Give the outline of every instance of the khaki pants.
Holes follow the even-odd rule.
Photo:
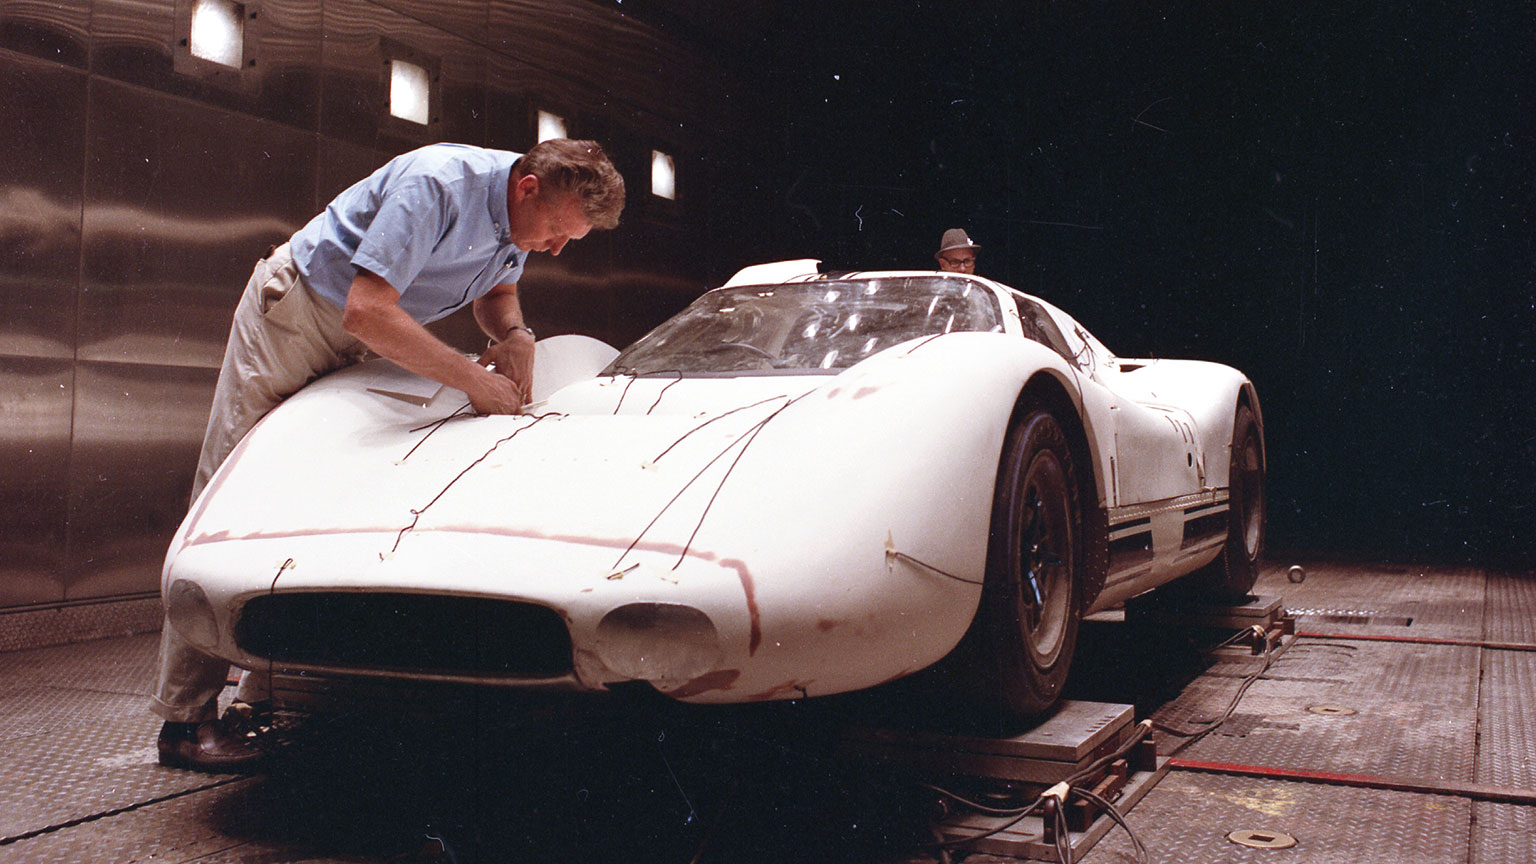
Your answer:
[[[301,278],[285,243],[257,264],[236,309],[216,389],[192,493],[194,503],[223,461],[251,428],[285,398],[319,376],[359,360],[366,348],[341,327],[342,311],[314,295]],[[230,665],[189,645],[166,620],[162,627],[159,674],[150,709],[169,722],[199,722],[216,716],[218,695],[224,688]],[[256,702],[269,696],[267,675],[245,674],[236,697]]]

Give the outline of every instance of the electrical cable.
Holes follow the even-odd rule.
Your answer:
[[[1322,639],[1358,641],[1374,641],[1416,644],[1472,647],[1494,650],[1536,652],[1536,643],[1525,642],[1521,643],[1449,638],[1425,637],[1413,637],[1397,635],[1332,633],[1299,631],[1296,635],[1300,637]]]
[[[1150,857],[1148,850],[1140,839],[1133,831],[1122,813],[1109,801],[1090,790],[1073,787],[1069,793],[1083,798],[1102,810],[1126,832],[1135,852],[1137,864],[1148,864]]]
[[[1151,730],[1153,724],[1148,720],[1144,720],[1136,725],[1143,728],[1143,733],[1130,735],[1129,739],[1114,751],[1094,761],[1066,778],[1065,782],[1070,785],[1074,785],[1091,776],[1095,775],[1106,766],[1115,761],[1122,758],[1142,742],[1146,732]]]
[[[1029,805],[1017,807],[1000,808],[986,805],[944,788],[920,781],[917,785],[970,808],[988,815],[1007,816],[1015,816],[1022,812],[1027,812],[1038,804],[1038,798]]]
[[[1277,658],[1271,646],[1266,646],[1261,667],[1246,677],[1238,689],[1223,715],[1204,730],[1186,733],[1146,720],[1140,722],[1143,732],[1132,736],[1116,750],[1092,762],[1063,781],[1067,788],[1067,797],[1076,796],[1094,805],[1125,830],[1135,852],[1136,861],[1140,864],[1150,861],[1150,853],[1131,827],[1123,814],[1109,801],[1091,790],[1073,785],[1095,775],[1110,763],[1122,758],[1145,739],[1145,733],[1155,728],[1190,738],[1172,752],[1176,753],[1212,731],[1231,716],[1242,697],[1271,667]],[[921,782],[921,787],[984,814],[1014,818],[983,833],[947,841],[941,840],[932,846],[947,860],[947,850],[968,845],[976,840],[994,835],[1013,827],[1044,804],[1050,793],[1043,794],[1026,806],[1007,808],[992,807],[938,786]],[[1051,815],[1057,858],[1063,862],[1071,862],[1070,842],[1064,809],[1058,806]],[[1233,644],[1247,635],[1249,631],[1243,631],[1223,642],[1222,647]]]
[[[640,542],[661,518],[704,473],[740,443],[750,436],[754,440],[758,432],[781,413],[796,402],[815,391],[811,390],[790,400],[735,438],[686,482],[635,537],[615,561],[612,569],[617,569],[624,559]],[[679,559],[678,564],[685,558],[692,540],[702,525],[708,510],[707,506]],[[728,469],[710,500],[711,505],[731,473]],[[750,439],[742,449],[743,454],[750,443]],[[739,453],[731,468],[741,459]]]
[[[932,784],[920,783],[921,787],[982,813],[989,815],[1015,818],[984,833],[941,843],[941,848],[952,848],[964,846],[978,839],[994,835],[1011,828],[1040,808],[1051,795],[1043,793],[1027,805],[1010,808],[998,808],[983,804],[952,791]],[[1120,747],[1080,769],[1063,781],[1070,793],[1087,792],[1083,797],[1092,796],[1104,800],[1090,791],[1078,789],[1073,785],[1098,774],[1108,764],[1122,758],[1142,742],[1151,727],[1150,720],[1140,722],[1141,733],[1132,735]],[[1065,830],[1057,830],[1057,855],[1062,856],[1061,843],[1070,846]],[[1059,806],[1058,817],[1064,827],[1066,817]],[[1063,861],[1070,862],[1070,848],[1067,848]],[[1140,845],[1139,838],[1133,837],[1133,845]],[[1121,821],[1122,826],[1130,833],[1130,829]]]
[[[260,782],[259,778],[235,775],[228,776],[203,784],[138,801],[119,807],[70,819],[19,833],[0,836],[0,847],[93,822],[118,816],[202,792],[236,783],[251,785]]]
[[[716,488],[705,505],[677,560],[670,569],[676,570],[686,558],[694,540],[701,529],[708,514],[718,496],[723,489],[725,483],[747,450],[764,427],[775,414],[761,422],[754,427],[735,457],[727,468]]]
[[[1236,632],[1232,636],[1215,646],[1212,650],[1217,650],[1231,646],[1255,632],[1254,628],[1246,628]],[[1263,635],[1262,630],[1258,631],[1261,639]]]
[[[467,403],[445,417],[422,426],[411,429],[408,433],[415,433],[427,428],[431,430],[425,435],[402,457],[401,462],[408,460],[428,439],[451,420],[461,416],[476,416],[474,412],[464,413],[465,409],[471,407],[471,403]]]
[[[627,376],[630,380],[626,383],[612,414],[617,415],[631,387],[640,379],[641,375],[639,371],[629,367],[621,367],[615,369],[610,379],[622,374]],[[650,375],[677,374],[677,379],[667,385],[668,388],[684,378],[683,370],[669,369],[655,370],[643,374]],[[656,407],[667,388],[664,387],[656,402],[647,410],[646,415]]]
[[[738,407],[714,416],[685,433],[651,460],[653,465],[688,437],[714,422],[732,414],[768,403],[777,399],[789,399],[788,395],[781,395],[770,397],[751,404]]]
[[[920,560],[906,553],[891,550],[888,554],[892,558],[906,561],[914,565],[955,581],[976,586],[984,586],[984,582],[980,580],[974,580],[955,575]]]
[[[458,416],[480,416],[471,410],[466,413],[466,409],[472,409],[472,404],[473,403],[467,402],[465,404],[446,416],[414,428],[407,431],[410,433],[414,433],[427,429],[432,428],[434,432],[443,425],[450,420]]]
[[[966,837],[941,841],[931,844],[934,848],[946,849],[963,847],[981,839],[999,834],[1015,826],[1046,803],[1047,797],[1043,793],[1041,796],[1006,822],[986,831]]]
[[[275,597],[277,583],[284,572],[293,567],[295,563],[293,557],[288,557],[278,568],[269,587],[268,597]],[[272,694],[275,664],[271,656],[272,652],[268,651],[266,666],[267,701],[271,702]]]
[[[755,424],[732,441],[691,477],[655,515],[635,537],[615,561],[611,568],[616,570],[628,554],[633,550],[656,523],[685,492],[717,462],[746,437],[767,421],[763,420]]]
[[[785,410],[798,401],[814,391],[808,391],[773,412],[753,427],[748,438],[721,478],[714,492],[705,506],[677,561],[671,569],[676,570],[685,559],[693,541],[702,527],[709,512],[729,477],[763,428]]]
[[[613,414],[617,415],[631,386],[638,381],[638,373],[633,370],[619,370],[615,369],[615,375],[622,374],[627,374],[629,378],[622,391],[619,399],[614,408]]]
[[[401,529],[390,552],[396,552],[405,533],[415,528],[421,515],[445,495],[449,489],[503,444],[511,440],[524,431],[551,417],[564,417],[568,415],[552,412],[540,415],[535,415],[532,422],[520,427],[497,441],[483,454],[468,465],[446,485],[425,505],[419,509],[411,508],[413,518],[410,524]]]
[[[1192,731],[1177,728],[1161,723],[1153,723],[1154,727],[1161,731],[1186,739],[1166,755],[1173,756],[1221,726],[1226,720],[1230,719],[1242,697],[1252,685],[1258,681],[1274,662],[1275,656],[1272,648],[1266,647],[1264,654],[1264,663],[1256,670],[1244,679],[1221,716],[1213,720],[1196,720],[1191,722],[1210,724],[1202,730]]]
[[[1049,791],[1043,793],[1028,805],[1012,808],[992,807],[931,784],[919,783],[923,787],[984,814],[1014,818],[985,832],[954,840],[943,840],[935,828],[938,839],[932,846],[947,855],[947,849],[971,844],[976,840],[995,835],[1015,826],[1024,818],[1042,807],[1048,799],[1057,798],[1059,802],[1050,815],[1054,837],[1053,846],[1060,862],[1071,862],[1070,829],[1065,809],[1065,800]],[[1144,844],[1129,825],[1124,815],[1108,800],[1090,790],[1076,787],[1064,780],[1066,798],[1076,796],[1088,801],[1101,810],[1126,831],[1134,850],[1138,864],[1147,864],[1151,858]],[[1107,757],[1109,761],[1119,758],[1140,742],[1142,736],[1136,736],[1121,750]],[[1097,765],[1107,764],[1107,760],[1100,760]]]
[[[936,845],[935,851],[941,864],[952,864],[953,860],[949,853],[948,848],[941,845]],[[936,825],[930,825],[930,830],[934,838],[936,844],[941,844],[945,842],[942,834]]]
[[[684,374],[678,370],[674,370],[678,376],[674,381],[670,382],[661,389],[655,401],[645,413],[648,416],[659,405],[667,390],[678,383],[683,380]]]
[[[722,801],[713,817],[705,823],[704,833],[689,864],[701,864],[705,853],[716,836],[718,827],[724,822],[734,806],[741,787],[741,776],[732,774],[730,785]],[[700,822],[705,821],[701,815]]]
[[[919,343],[913,346],[902,356],[909,356],[917,350],[927,345],[931,342],[947,334],[941,333],[931,335]]]
[[[684,824],[688,824],[700,818],[697,811],[674,771],[663,746],[665,742],[665,729],[658,729],[659,734],[656,739],[657,751],[672,780],[680,795],[689,808],[689,814]]]
[[[1070,844],[1070,831],[1063,798],[1057,801],[1055,806],[1051,808],[1054,827],[1054,846],[1060,864],[1072,864],[1072,858]]]

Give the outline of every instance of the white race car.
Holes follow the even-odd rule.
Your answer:
[[[1264,442],[1255,388],[1235,369],[1204,361],[1119,359],[1059,308],[984,278],[936,272],[820,273],[810,260],[749,267],[621,352],[581,335],[539,341],[533,404],[523,416],[473,416],[463,397],[378,360],[319,379],[266,417],[227,460],[177,532],[164,564],[163,593],[172,625],[195,644],[242,667],[272,671],[280,696],[298,703],[346,684],[398,687],[453,682],[513,688],[599,691],[638,681],[685,703],[738,703],[825,695],[874,687],[946,660],[956,697],[981,716],[1007,720],[1039,715],[1059,699],[1083,616],[1184,576],[1212,595],[1243,595],[1252,585],[1264,535]]]

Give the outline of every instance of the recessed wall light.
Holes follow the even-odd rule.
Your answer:
[[[392,116],[425,126],[429,124],[430,108],[430,79],[427,70],[418,65],[394,58],[391,62],[390,112]]]
[[[547,111],[539,110],[537,116],[537,141],[540,142],[551,139],[568,137],[564,118]]]
[[[651,165],[651,190],[653,195],[670,200],[675,200],[675,163],[671,155],[653,149]]]
[[[242,66],[244,6],[231,0],[196,0],[192,10],[188,49],[193,56],[234,68]]]

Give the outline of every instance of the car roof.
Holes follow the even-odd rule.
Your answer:
[[[984,277],[969,274],[932,270],[843,270],[822,272],[819,268],[821,260],[808,258],[771,262],[743,267],[719,288],[801,283],[815,281],[881,279],[887,278],[938,277],[970,280],[988,286],[1005,294],[1017,294],[1039,300],[1031,295]]]
[[[826,280],[871,279],[942,276],[948,278],[966,279],[989,287],[1000,295],[1024,297],[1042,306],[1056,321],[1057,326],[1064,332],[1086,333],[1074,318],[1059,307],[1038,297],[984,277],[970,274],[932,270],[857,270],[821,272],[821,259],[807,258],[763,263],[742,268],[719,288],[801,283]],[[1087,338],[1106,355],[1114,355],[1094,337]],[[1010,329],[1019,325],[1009,322]]]

